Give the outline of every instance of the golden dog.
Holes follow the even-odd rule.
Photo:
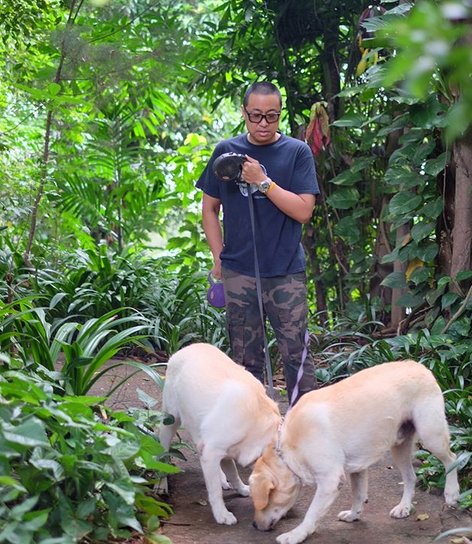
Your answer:
[[[367,495],[367,469],[389,450],[402,475],[404,486],[400,503],[391,510],[390,515],[395,518],[404,518],[410,514],[416,478],[411,459],[416,440],[442,461],[447,471],[455,461],[455,455],[450,451],[448,426],[445,417],[443,396],[431,372],[419,363],[411,361],[385,363],[359,372],[333,385],[305,394],[287,415],[281,427],[277,444],[268,446],[262,456],[256,463],[249,481],[255,512],[254,526],[261,530],[269,530],[283,517],[294,504],[302,484],[316,485],[316,492],[302,522],[294,529],[281,535],[276,539],[279,544],[299,544],[316,530],[320,520],[334,501],[346,474],[350,475],[352,491],[352,505],[350,510],[339,513],[338,518],[349,523],[360,518]],[[447,473],[444,495],[447,505],[455,505],[459,495],[457,472],[455,468]]]
[[[263,385],[247,371],[214,346],[202,343],[197,343],[181,349],[171,357],[168,363],[163,394],[163,410],[174,416],[174,422],[170,425],[162,425],[159,432],[159,438],[164,448],[169,449],[173,437],[181,425],[188,431],[198,451],[212,513],[217,523],[231,525],[237,522],[235,516],[227,510],[223,500],[222,486],[227,488],[227,482],[242,496],[249,496],[249,487],[241,481],[235,463],[246,466],[252,463],[260,456],[267,445],[274,440],[281,418],[277,405],[267,396]],[[167,489],[166,481],[160,489]]]

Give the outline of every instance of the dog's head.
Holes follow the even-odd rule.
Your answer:
[[[295,503],[301,488],[301,483],[299,479],[287,466],[273,446],[269,446],[257,461],[249,479],[250,490],[255,510],[254,520],[253,524],[256,529],[266,531],[272,529],[279,520],[292,508]]]

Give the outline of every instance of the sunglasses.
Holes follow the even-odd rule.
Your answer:
[[[245,107],[244,110],[247,115],[250,122],[255,123],[260,123],[264,118],[268,124],[276,123],[279,119],[281,114],[280,112],[270,112],[265,114],[249,112]]]

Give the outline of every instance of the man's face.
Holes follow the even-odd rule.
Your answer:
[[[251,143],[258,145],[266,145],[274,142],[278,139],[277,132],[279,124],[278,114],[280,114],[280,103],[278,95],[274,94],[266,95],[262,94],[253,93],[249,95],[248,104],[241,109],[245,120]],[[258,122],[257,114],[262,114],[269,117],[269,121],[275,121],[270,123],[265,116]]]

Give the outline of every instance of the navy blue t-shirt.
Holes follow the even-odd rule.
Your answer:
[[[221,201],[223,210],[223,222],[224,246],[221,257],[223,267],[248,276],[255,276],[253,240],[251,226],[247,188],[249,184],[232,181],[221,181],[213,174],[213,163],[216,158],[227,152],[246,154],[260,162],[269,177],[281,187],[297,194],[319,194],[313,155],[308,145],[301,141],[282,134],[276,142],[268,145],[255,145],[250,143],[245,134],[218,143],[206,167],[196,185],[207,194]],[[302,225],[282,212],[263,194],[253,185],[252,189],[255,217],[255,231],[260,277],[275,277],[305,271],[305,256],[301,243]]]

